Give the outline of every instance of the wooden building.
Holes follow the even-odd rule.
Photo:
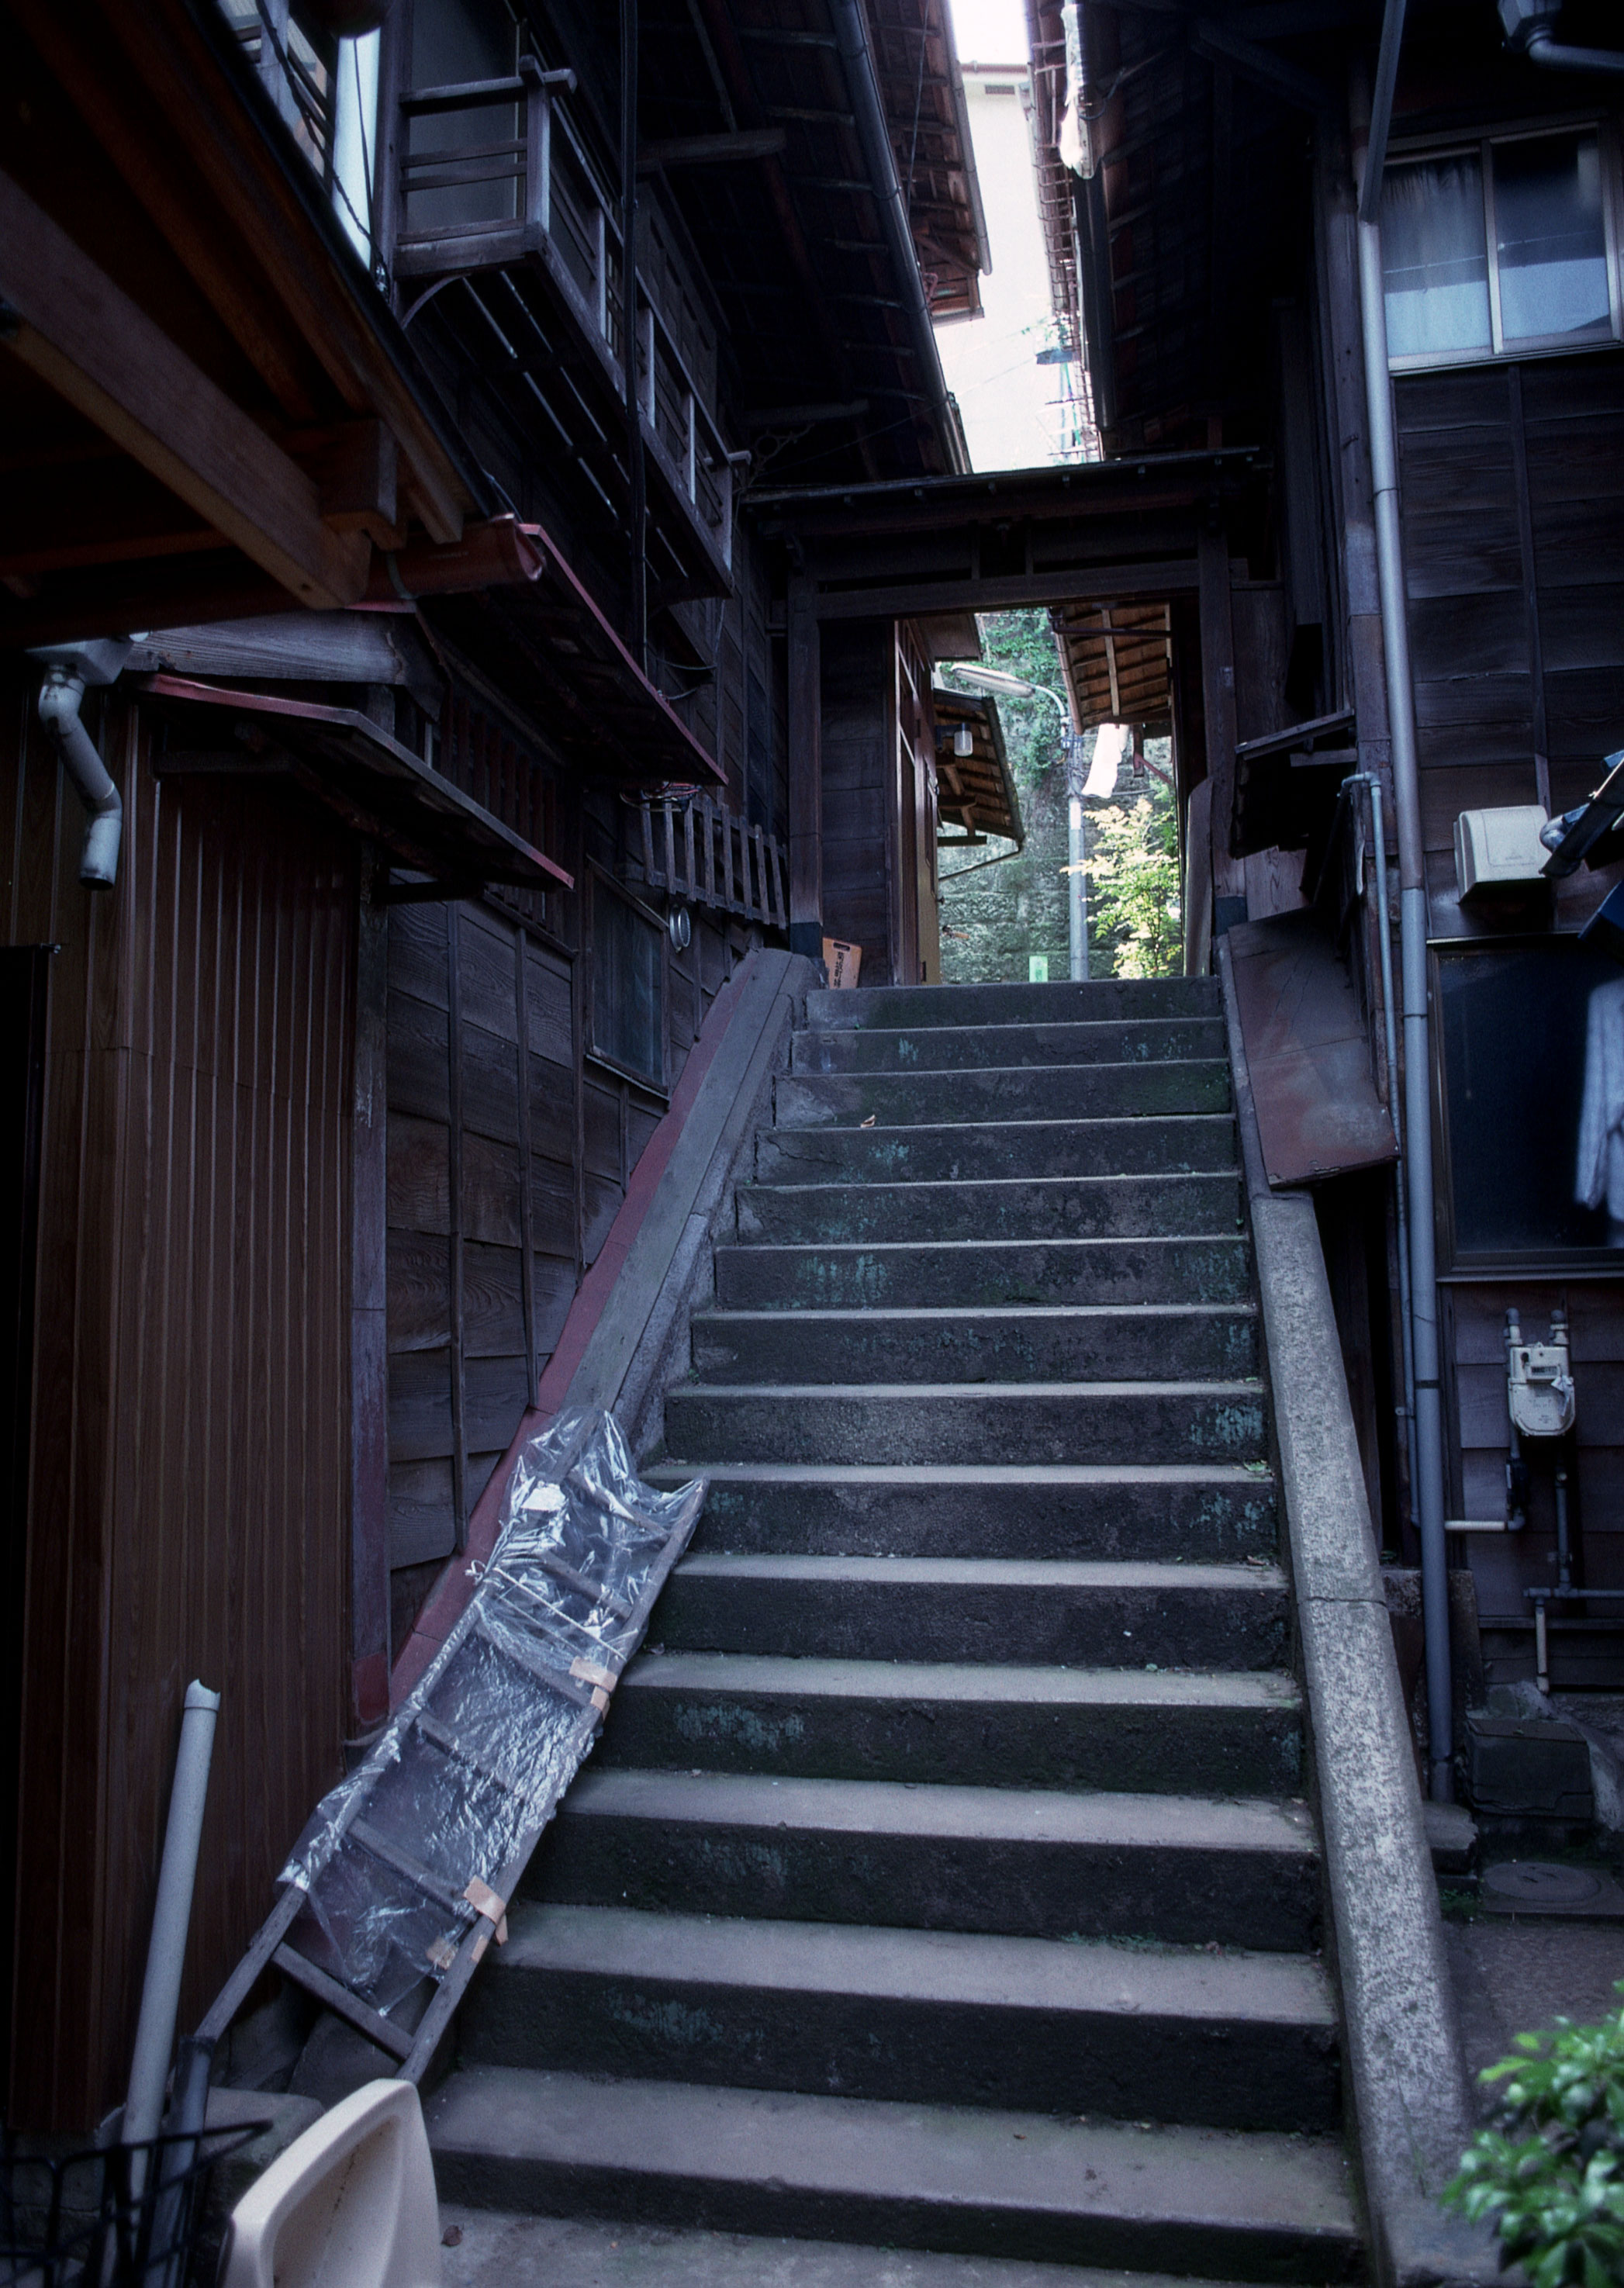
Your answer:
[[[1525,1339],[1545,1339],[1554,1304],[1570,1315],[1576,1386],[1575,1581],[1624,1589],[1624,1450],[1619,1428],[1624,1312],[1616,1227],[1579,1163],[1588,1019],[1619,994],[1617,965],[1578,936],[1620,870],[1461,888],[1455,846],[1462,814],[1562,813],[1584,801],[1624,739],[1624,181],[1619,171],[1622,56],[1613,11],[1580,4],[1509,13],[1543,23],[1546,45],[1509,37],[1489,0],[1208,11],[1182,21],[1124,0],[1081,0],[1073,209],[1079,295],[1105,450],[1120,466],[1172,448],[1253,449],[1265,474],[1239,515],[1213,502],[1207,570],[1193,597],[1208,671],[1197,694],[1185,607],[1126,586],[1086,623],[1089,661],[1064,637],[1080,706],[1098,703],[1113,621],[1157,686],[1122,705],[1172,724],[1184,817],[1188,965],[1201,969],[1227,933],[1266,1127],[1275,1116],[1279,1180],[1315,1185],[1383,1543],[1417,1560],[1401,1365],[1398,1250],[1371,813],[1365,792],[1338,791],[1353,771],[1380,782],[1397,908],[1390,641],[1382,641],[1370,409],[1361,363],[1359,187],[1386,159],[1370,214],[1381,229],[1406,632],[1412,672],[1430,997],[1446,1515],[1490,1528],[1507,1516],[1506,1310],[1518,1309]],[[1528,1529],[1448,1534],[1451,1566],[1470,1569],[1489,1682],[1533,1676],[1533,1609],[1525,1593],[1556,1585],[1552,1458],[1532,1446]],[[1556,1683],[1624,1686],[1624,1641],[1603,1602],[1549,1607]],[[1457,1601],[1456,1665],[1475,1666],[1470,1600]],[[1195,706],[1224,717],[1220,737],[1191,735]]]
[[[373,35],[337,40],[313,0],[6,0],[0,12],[1,739],[7,1064],[6,1465],[9,1474],[0,1799],[8,2124],[83,2132],[123,2093],[181,1698],[193,1674],[225,1693],[183,2009],[194,2014],[242,1950],[307,1810],[387,1711],[391,1665],[509,1442],[719,988],[752,944],[820,945],[822,830],[789,753],[798,631],[793,565],[749,507],[764,483],[927,481],[965,466],[931,320],[974,314],[985,240],[941,0],[645,0],[635,48],[621,52],[613,12],[535,0],[396,0]],[[878,806],[853,799],[828,847],[875,968],[911,977],[933,959],[936,785],[927,638],[905,630],[852,669],[889,742]],[[81,878],[84,811],[38,708],[43,675],[65,687],[123,806],[113,886]]]

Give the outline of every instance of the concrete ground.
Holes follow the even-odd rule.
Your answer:
[[[1216,2284],[1032,2263],[688,2231],[675,2231],[498,2213],[445,2205],[441,2208],[442,2232],[459,2236],[442,2251],[443,2288],[1217,2288]]]
[[[1469,2071],[1472,2076],[1510,2054],[1516,2034],[1549,2027],[1559,2014],[1584,2025],[1595,2023],[1620,2006],[1612,1982],[1624,1978],[1624,1925],[1545,1919],[1483,1916],[1470,1922],[1446,1922],[1446,1939]]]

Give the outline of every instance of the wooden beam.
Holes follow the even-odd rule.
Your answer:
[[[789,826],[789,932],[791,950],[820,960],[822,932],[822,799],[820,640],[812,582],[804,575],[796,575],[789,583],[788,620],[788,762]]]
[[[1234,798],[1236,716],[1230,567],[1226,536],[1220,530],[1202,533],[1199,541],[1200,659],[1208,780],[1211,784],[1210,842],[1215,921],[1218,899],[1245,895],[1244,862],[1231,856],[1229,846]]]
[[[979,579],[968,576],[943,581],[919,580],[889,588],[818,593],[814,610],[820,622],[920,616],[960,610],[987,610],[1043,603],[1058,603],[1097,598],[1126,603],[1139,598],[1190,592],[1200,587],[1197,560],[1173,560],[1162,564],[1128,564]]]
[[[399,551],[407,540],[397,513],[397,445],[393,434],[377,419],[361,419],[291,435],[283,441],[287,449],[316,485],[321,519],[334,532],[362,532],[380,548]]]
[[[650,173],[663,168],[698,164],[715,164],[780,156],[787,147],[787,131],[780,127],[651,140],[641,145],[638,155],[638,173]]]
[[[0,174],[0,294],[14,314],[4,335],[9,351],[258,566],[305,604],[330,608],[356,602],[364,587],[371,552],[364,537],[334,534],[322,523],[316,485],[7,175]]]
[[[273,146],[226,68],[234,40],[229,27],[180,0],[151,0],[137,10],[99,0],[92,9],[65,8],[59,0],[13,0],[13,8],[73,101],[79,106],[155,217],[162,202],[152,179],[174,171],[165,141],[184,147],[188,162],[250,258],[245,266],[234,243],[226,271],[258,268],[269,290],[260,307],[276,331],[287,322],[352,412],[376,412],[395,433],[407,465],[401,481],[432,540],[444,544],[457,539],[471,497],[428,405],[382,332],[369,294],[357,289],[352,253],[319,226],[321,188],[301,158]],[[232,310],[219,259],[205,259],[200,233],[186,226],[193,194],[187,179],[160,218],[177,251],[241,339],[243,312]],[[119,115],[154,124],[137,153],[117,126]],[[299,417],[314,409],[288,395],[283,409]],[[110,58],[99,86],[87,60]]]

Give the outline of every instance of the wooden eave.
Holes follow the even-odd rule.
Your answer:
[[[936,725],[939,815],[960,823],[970,838],[993,835],[1011,839],[1018,848],[1024,846],[1025,832],[1018,793],[1009,763],[996,703],[933,686],[930,697]],[[975,744],[971,756],[961,757],[953,751],[954,734],[960,725],[969,726]]]
[[[790,534],[803,539],[844,539],[891,533],[940,531],[967,526],[1094,519],[1187,508],[1232,497],[1266,468],[1266,457],[1252,447],[1135,455],[1109,461],[989,473],[930,477],[867,484],[789,487],[752,493],[749,505],[765,532]]]
[[[364,590],[373,543],[399,546],[411,532],[448,545],[489,502],[433,403],[409,349],[217,8],[202,0],[15,0],[0,28],[0,73],[9,93],[0,130],[0,294],[12,312],[0,329],[0,429],[34,496],[0,542],[0,576],[19,610],[0,608],[0,641],[86,632],[116,591],[185,605],[208,584],[223,600],[271,581],[297,600],[331,609]],[[53,496],[44,469],[65,473]]]
[[[535,581],[426,599],[422,609],[427,625],[440,630],[504,691],[539,728],[548,745],[583,774],[630,785],[696,784],[704,787],[725,785],[725,773],[684,724],[668,701],[642,671],[582,582],[549,542],[543,573]]]
[[[1077,729],[1087,730],[1109,722],[1129,724],[1157,734],[1170,727],[1172,712],[1172,617],[1169,601],[1159,599],[1117,602],[1093,600],[1052,608],[1051,618],[1059,649],[1063,673]]]
[[[941,0],[868,0],[875,61],[891,139],[933,319],[978,316],[981,310],[979,274],[990,266],[990,253],[951,23]]]
[[[776,431],[773,470],[835,470],[867,480],[950,468],[956,441],[939,433],[907,316],[907,282],[896,274],[883,225],[880,187],[869,178],[828,10],[811,0],[790,20],[774,0],[693,0],[707,38],[702,48],[685,0],[646,0],[643,12],[642,135],[656,144],[734,130],[782,133],[783,151],[747,163],[680,166],[668,182],[727,321],[734,400],[753,435]],[[918,234],[939,252],[939,283],[949,279],[949,298],[968,295],[970,180],[959,190],[940,121],[915,154]],[[882,94],[896,153],[901,128],[881,68]],[[897,22],[919,21],[919,0],[895,0]]]

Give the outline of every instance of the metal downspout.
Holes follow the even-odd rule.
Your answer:
[[[1414,700],[1398,490],[1397,446],[1388,351],[1380,220],[1357,220],[1362,334],[1377,560],[1400,879],[1401,983],[1404,1035],[1405,1172],[1408,1200],[1417,1494],[1421,1540],[1431,1797],[1447,1802],[1453,1796],[1453,1707],[1435,1237],[1427,938],[1428,921]],[[1355,172],[1363,169],[1367,130],[1355,106]]]
[[[884,233],[904,294],[908,328],[926,398],[939,426],[953,474],[970,473],[959,422],[947,392],[874,67],[862,0],[828,0],[839,52],[869,175],[876,188]]]
[[[1363,786],[1369,793],[1379,916],[1379,948],[1384,1043],[1390,1113],[1398,1156],[1396,1191],[1405,1431],[1409,1479],[1413,1499],[1418,1482],[1408,1215],[1406,1191],[1406,1145],[1398,1080],[1400,1069],[1397,1043],[1398,1024],[1393,986],[1390,916],[1381,780],[1375,773],[1354,775],[1345,784]]]

